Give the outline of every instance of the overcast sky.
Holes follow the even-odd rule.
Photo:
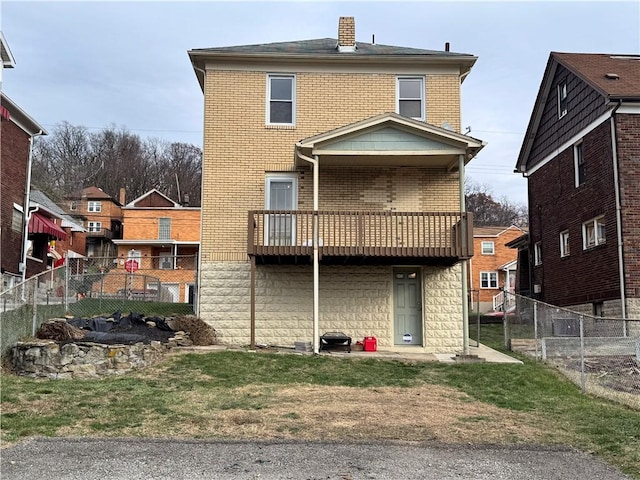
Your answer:
[[[473,181],[488,186],[497,198],[505,196],[518,203],[526,203],[526,182],[513,170],[550,51],[570,52],[640,54],[640,2],[579,2],[575,1],[495,2],[318,2],[178,2],[122,1],[42,2],[2,0],[0,25],[16,61],[16,68],[3,71],[2,90],[50,132],[61,121],[98,130],[108,126],[123,127],[140,135],[202,145],[203,97],[187,55],[188,49],[333,37],[337,37],[338,16],[355,16],[357,41],[383,44],[441,51],[448,41],[453,52],[472,54],[479,58],[463,85],[463,126],[472,128],[470,134],[489,143],[466,170]]]

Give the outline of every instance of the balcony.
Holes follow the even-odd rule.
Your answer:
[[[112,240],[114,236],[113,232],[108,229],[102,228],[100,229],[93,229],[87,230],[86,235],[87,238],[104,238],[108,240]]]
[[[317,215],[318,223],[318,248],[320,260],[326,264],[336,263],[345,264],[421,264],[450,265],[473,256],[472,214],[465,212],[419,212],[415,213],[327,211],[318,211]],[[258,263],[303,263],[309,261],[313,253],[313,211],[276,211],[260,210],[248,212],[248,255],[255,256]]]

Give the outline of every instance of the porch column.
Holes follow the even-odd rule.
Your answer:
[[[250,272],[250,349],[253,350],[255,349],[255,299],[256,269],[256,264],[255,255],[251,255],[250,258],[251,267]]]
[[[462,261],[461,270],[462,293],[463,331],[463,355],[469,355],[469,337],[468,314],[468,308],[467,273],[467,261],[466,259]],[[459,177],[460,211],[466,212],[465,191],[464,185],[465,183],[465,166],[464,161],[465,155],[461,154],[458,159]],[[468,235],[466,222],[461,222],[462,238],[466,239]]]
[[[318,198],[319,180],[319,167],[318,156],[314,154],[313,171],[313,223],[312,227],[313,245],[313,337],[314,353],[319,355],[319,251],[318,212],[319,202]]]

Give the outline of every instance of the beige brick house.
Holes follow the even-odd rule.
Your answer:
[[[464,167],[484,145],[481,141],[459,133],[461,124],[460,87],[477,58],[471,55],[355,42],[354,18],[341,17],[337,38],[190,50],[189,55],[205,98],[202,223],[198,314],[215,327],[224,343],[292,346],[297,341],[312,342],[317,352],[320,334],[340,331],[356,340],[375,335],[380,349],[413,349],[426,352],[452,352],[463,348],[463,318],[466,308],[465,261],[473,255],[472,220],[464,210]]]

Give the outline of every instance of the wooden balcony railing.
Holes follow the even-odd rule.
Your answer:
[[[86,237],[102,237],[109,240],[113,239],[114,235],[112,231],[108,229],[104,228],[100,228],[102,229],[97,229],[87,230],[86,235]]]
[[[465,259],[473,256],[473,235],[472,214],[465,212],[436,212],[401,213],[384,211],[377,212],[317,211],[319,255],[327,256],[423,257]],[[277,211],[260,210],[248,212],[248,254],[262,256],[286,256],[313,255],[313,211]]]

